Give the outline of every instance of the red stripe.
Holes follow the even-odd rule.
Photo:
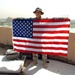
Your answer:
[[[22,44],[17,45],[19,44],[14,44],[14,46],[26,48],[24,49],[28,48],[39,49],[45,49],[46,51],[46,49],[59,50],[67,50],[67,48],[57,47],[43,47],[31,46],[27,45],[29,46],[25,45],[20,45]]]
[[[59,33],[69,33],[69,31],[68,30],[64,30],[56,31],[34,31],[33,29],[33,33],[48,33],[52,34]]]
[[[41,44],[62,44],[67,45],[69,43],[67,42],[41,42],[35,41],[23,40],[13,39],[14,42],[23,42],[28,43]]]
[[[67,56],[67,54],[61,53],[48,52],[35,52],[31,50],[32,51],[24,50],[26,51],[19,49],[15,49],[15,48],[13,49],[19,52],[27,53],[32,54],[30,53],[37,54],[50,54],[48,55],[52,54],[50,55],[62,56]]]
[[[36,19],[32,22],[66,22],[71,20],[67,18],[65,19]]]
[[[33,36],[34,39],[67,39],[69,38],[65,36],[59,37],[61,36],[57,37],[59,36],[54,37],[44,36]],[[62,35],[62,34],[61,33],[61,35]]]
[[[65,25],[67,24],[62,24],[64,25],[33,25],[33,28],[69,28],[69,24]]]

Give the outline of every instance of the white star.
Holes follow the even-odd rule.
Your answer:
[[[32,31],[32,27],[30,30]]]
[[[31,32],[30,32],[31,34],[33,33]]]
[[[22,35],[25,36],[25,35],[26,34]]]
[[[30,36],[31,36],[30,32],[29,35]]]
[[[15,34],[18,35],[18,34],[19,33]]]
[[[22,25],[24,25],[23,22]]]
[[[26,22],[29,23],[29,21]]]
[[[21,21],[20,22],[21,24]]]
[[[20,35],[21,37],[21,34]]]
[[[25,25],[27,24],[26,22]]]
[[[28,38],[28,35],[27,36]]]
[[[23,26],[23,31],[25,29]]]
[[[16,25],[16,21],[14,24]]]
[[[28,32],[28,27],[27,30]]]
[[[28,31],[27,32],[28,34]]]
[[[31,24],[29,21],[29,26]]]
[[[25,21],[22,22],[25,23]]]
[[[25,27],[25,31],[26,33],[26,29]]]
[[[32,24],[32,21],[31,22]]]
[[[18,22],[17,20],[16,22]]]
[[[30,37],[32,37],[31,34]]]

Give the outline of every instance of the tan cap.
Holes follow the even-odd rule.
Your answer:
[[[43,16],[44,12],[42,12],[42,9],[40,8],[36,8],[34,12],[33,13],[37,12],[35,11],[40,11]]]

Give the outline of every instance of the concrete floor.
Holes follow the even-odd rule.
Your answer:
[[[31,64],[30,64],[32,62],[31,60],[28,60],[26,61],[26,69],[23,71],[29,75],[75,75],[75,66],[74,65],[67,64],[59,61],[55,61],[55,60],[49,60],[48,67],[47,69],[43,68],[43,66],[42,63],[44,63],[41,60],[38,60],[38,64],[36,66],[31,67]],[[5,54],[6,51],[5,49],[0,48],[0,55],[2,55]],[[18,75],[18,74],[0,74],[0,75]],[[30,64],[30,65],[29,64]],[[29,66],[28,65],[29,65]],[[28,66],[28,67],[27,67]]]
[[[75,66],[69,64],[63,63],[59,61],[51,60],[49,60],[48,66],[49,67],[45,69],[44,67],[43,69],[43,64],[41,63],[44,63],[40,60],[38,60],[38,64],[35,66],[31,67],[31,64],[26,68],[24,72],[28,74],[29,75],[75,75]]]
[[[0,48],[0,55],[5,55],[7,49]],[[31,60],[26,60],[25,68],[26,67],[33,61]],[[20,75],[18,74],[1,74],[0,72],[0,75]]]
[[[4,55],[6,53],[6,49],[0,48],[0,55]],[[14,75],[12,74],[0,74],[1,75]],[[13,74],[16,75],[18,74]]]

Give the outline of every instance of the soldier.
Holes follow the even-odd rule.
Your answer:
[[[44,11],[43,13],[41,8],[36,8],[34,12],[33,12],[35,15],[36,16],[35,19],[41,19],[41,15],[45,14],[44,13]],[[43,67],[46,68],[47,68],[47,54],[42,54],[43,63]],[[38,54],[33,54],[33,61],[32,66],[37,64],[38,63],[37,59],[38,61]]]

